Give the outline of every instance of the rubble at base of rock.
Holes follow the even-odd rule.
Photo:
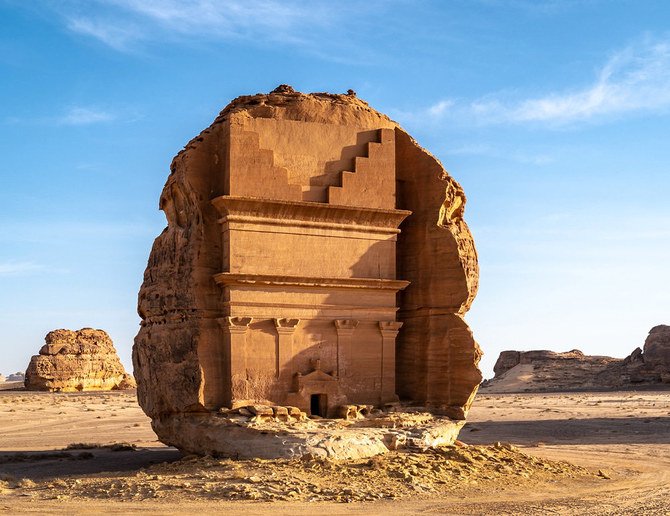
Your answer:
[[[240,458],[285,458],[316,457],[338,460],[353,460],[381,455],[393,450],[406,449],[425,450],[453,444],[465,422],[452,420],[447,417],[432,414],[419,407],[405,408],[390,413],[367,406],[346,406],[345,410],[353,417],[332,419],[309,416],[295,407],[253,405],[230,409],[223,409],[216,413],[195,415],[173,416],[164,420],[154,420],[152,424],[159,435],[185,436],[168,443],[187,453],[203,454],[203,450],[213,456]],[[176,428],[186,429],[181,433],[177,433]]]
[[[467,489],[501,489],[501,481],[505,487],[523,486],[527,489],[538,489],[556,482],[596,482],[604,479],[585,469],[566,463],[533,457],[508,444],[498,443],[488,446],[453,446],[419,452],[392,452],[382,456],[343,462],[306,456],[301,459],[249,460],[220,459],[211,457],[187,456],[177,462],[157,464],[137,472],[108,474],[103,477],[85,477],[69,482],[59,479],[27,484],[17,481],[7,486],[37,498],[46,497],[64,499],[109,499],[133,501],[162,499],[166,502],[190,500],[214,501],[219,500],[333,502],[357,502],[401,499],[413,496],[429,497],[457,491],[465,494]]]

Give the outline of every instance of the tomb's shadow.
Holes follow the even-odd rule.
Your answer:
[[[469,444],[487,444],[498,441],[510,442],[514,444],[529,445],[540,443],[556,445],[597,444],[670,444],[670,417],[625,417],[621,418],[598,418],[516,421],[498,421],[468,422],[460,434],[460,439]]]
[[[155,448],[139,448],[133,451],[113,451],[102,449],[57,451],[0,451],[0,472],[17,478],[25,478],[33,480],[43,480],[92,475],[115,472],[135,472],[152,465],[167,462],[173,462],[180,459],[182,455],[177,449],[169,447],[159,447]]]

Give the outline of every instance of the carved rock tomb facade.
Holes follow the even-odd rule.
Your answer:
[[[332,417],[345,404],[383,405],[400,399],[410,400],[456,419],[464,419],[482,376],[477,367],[481,353],[463,317],[476,293],[478,278],[476,254],[469,229],[463,219],[465,194],[439,163],[394,122],[352,95],[302,94],[282,86],[270,94],[241,97],[233,101],[212,124],[175,157],[160,202],[169,224],[154,243],[138,301],[142,324],[132,352],[140,404],[152,420],[159,437],[174,444],[179,421],[192,416],[201,422],[221,408],[263,403],[298,407],[308,414]]]

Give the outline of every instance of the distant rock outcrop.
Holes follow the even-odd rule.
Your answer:
[[[651,329],[643,349],[637,348],[624,360],[605,356],[588,356],[577,350],[560,353],[542,350],[522,352],[518,351],[502,351],[494,367],[495,378],[483,382],[482,387],[487,392],[517,392],[590,390],[624,388],[639,385],[670,384],[670,326],[660,325]]]
[[[135,380],[125,372],[110,338],[105,331],[86,328],[77,331],[61,329],[49,332],[45,338],[46,344],[40,349],[39,354],[32,357],[25,376],[25,386],[27,390],[41,390],[63,392],[106,390],[135,388]]]
[[[25,374],[22,372],[16,372],[12,374],[10,374],[6,377],[6,381],[9,382],[23,382],[25,379]]]

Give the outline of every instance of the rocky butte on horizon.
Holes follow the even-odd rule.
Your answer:
[[[484,381],[481,387],[485,392],[513,392],[558,391],[613,389],[636,387],[658,386],[670,383],[670,325],[659,325],[652,328],[642,348],[638,347],[627,358],[621,359],[605,356],[594,356],[586,355],[577,349],[561,353],[546,350],[518,351],[502,351],[494,367],[495,378]]]
[[[25,389],[34,390],[60,392],[95,391],[135,388],[134,378],[126,373],[109,336],[105,331],[89,328],[83,328],[77,331],[62,329],[50,331],[45,338],[46,344],[39,350],[39,354],[32,357],[25,374]]]
[[[161,441],[195,453],[235,454],[227,411],[249,406],[271,418],[305,414],[315,418],[367,412],[405,401],[417,404],[452,421],[464,421],[482,377],[477,366],[482,353],[464,319],[478,288],[478,261],[472,237],[463,217],[466,199],[462,188],[430,153],[420,147],[399,125],[354,95],[321,93],[303,94],[284,84],[268,94],[242,96],[232,101],[213,122],[175,157],[159,203],[169,223],[153,245],[137,304],[142,323],[132,351],[139,400]]]

